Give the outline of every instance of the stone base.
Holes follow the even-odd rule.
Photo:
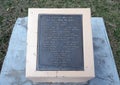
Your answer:
[[[13,29],[13,30],[9,44],[8,50],[4,61],[0,76],[0,85],[63,85],[61,84],[70,85],[120,85],[119,79],[115,64],[114,59],[111,48],[109,42],[108,38],[104,24],[103,18],[95,17],[90,20],[92,20],[93,38],[95,62],[95,78],[87,82],[87,84],[75,83],[39,83],[34,83],[31,81],[27,79],[26,80],[25,73],[25,65],[26,47],[26,43],[27,25],[27,18],[18,18]]]

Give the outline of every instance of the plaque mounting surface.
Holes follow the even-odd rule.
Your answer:
[[[89,80],[95,76],[94,67],[93,47],[92,36],[91,22],[90,9],[88,8],[30,8],[28,12],[28,20],[27,39],[27,43],[26,64],[26,77],[35,82],[85,82]],[[63,17],[65,18],[66,17],[68,19],[62,19]],[[48,65],[49,62],[49,67],[47,66],[46,68],[46,64]],[[62,59],[64,56],[64,60]],[[80,24],[76,23],[79,22]],[[60,55],[58,56],[55,55]],[[74,60],[73,58],[74,55]]]
[[[59,70],[66,71],[73,71],[84,70],[83,52],[83,45],[82,23],[82,15],[62,15],[56,14],[58,15],[48,14],[39,14],[38,21],[38,56],[38,68],[39,70],[48,71],[61,71]]]

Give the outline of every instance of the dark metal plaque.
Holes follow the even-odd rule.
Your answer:
[[[75,71],[84,70],[83,50],[83,42],[82,25],[82,15],[67,15],[43,14],[39,14],[38,17],[38,48],[37,52],[38,52],[37,56],[38,60],[37,65],[37,70],[46,71]]]

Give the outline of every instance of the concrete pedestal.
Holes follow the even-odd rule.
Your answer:
[[[25,78],[25,68],[26,50],[26,43],[27,25],[27,17],[25,18],[18,18],[13,29],[13,30],[9,44],[8,50],[6,55],[5,58],[1,72],[0,77],[0,85],[120,85],[119,79],[115,64],[112,52],[108,38],[104,24],[103,18],[95,17],[91,19],[93,32],[93,41],[94,49],[95,67],[95,78],[87,82],[87,84],[73,83],[38,83],[34,83],[31,81]]]

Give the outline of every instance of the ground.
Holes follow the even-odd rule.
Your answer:
[[[19,17],[23,17],[27,16],[28,8],[63,8],[84,8],[88,7],[91,8],[92,13],[91,13],[93,17],[103,17],[104,19],[107,30],[108,35],[110,42],[114,57],[118,71],[120,77],[120,0],[0,0],[0,69],[4,60],[4,58],[6,54],[7,49],[10,38],[11,32],[17,18]]]

